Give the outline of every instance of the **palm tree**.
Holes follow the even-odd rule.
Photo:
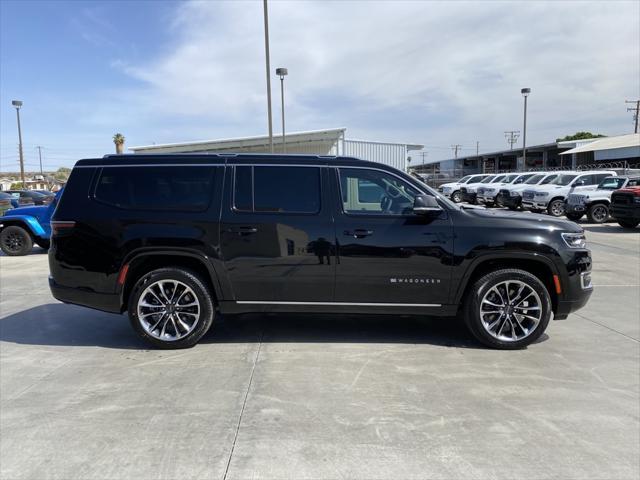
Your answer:
[[[113,141],[115,145],[117,154],[123,154],[125,139],[125,137],[120,133],[116,133],[113,137]]]

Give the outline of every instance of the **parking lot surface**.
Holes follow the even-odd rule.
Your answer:
[[[134,335],[125,317],[57,303],[48,292],[46,254],[37,248],[27,257],[0,257],[0,477],[4,479],[290,478],[326,479],[339,478],[461,478],[490,479],[513,478],[638,479],[640,472],[640,230],[626,231],[612,224],[585,227],[594,259],[595,292],[587,307],[563,321],[552,322],[542,340],[523,351],[495,351],[480,347],[458,322],[398,317],[255,315],[223,319],[193,350],[153,351]]]

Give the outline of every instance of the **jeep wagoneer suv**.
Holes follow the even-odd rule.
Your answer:
[[[244,155],[122,155],[83,160],[76,163],[54,214],[49,254],[51,291],[58,300],[116,313],[127,311],[134,329],[149,342],[164,349],[193,346],[215,322],[216,313],[275,312],[306,312],[412,314],[447,317],[462,315],[474,336],[488,346],[507,349],[524,347],[540,337],[552,316],[560,320],[586,303],[591,293],[591,257],[581,228],[573,222],[504,211],[493,211],[457,206],[412,176],[384,165],[344,157]]]

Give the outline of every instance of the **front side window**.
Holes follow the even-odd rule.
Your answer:
[[[339,168],[339,178],[344,212],[350,214],[399,215],[411,214],[415,197],[420,193],[413,187],[399,178],[383,171],[370,169],[361,169]]]
[[[577,175],[565,174],[559,174],[559,175],[549,183],[552,185],[557,185],[564,186],[568,185],[575,179]]]
[[[320,189],[320,167],[258,166],[236,166],[234,184],[234,209],[242,211],[272,213],[318,213],[320,209],[321,198]]]
[[[598,189],[616,190],[620,188],[624,185],[625,179],[618,177],[608,177],[602,180],[598,186]]]
[[[201,211],[206,209],[209,205],[213,189],[214,168],[208,166],[188,167],[182,167],[106,167],[102,169],[94,191],[95,199],[103,203],[123,208],[149,210]]]

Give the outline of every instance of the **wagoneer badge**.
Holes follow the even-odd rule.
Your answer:
[[[410,277],[406,278],[390,278],[390,283],[397,283],[430,284],[437,284],[441,283],[441,279],[427,278],[421,278]]]

